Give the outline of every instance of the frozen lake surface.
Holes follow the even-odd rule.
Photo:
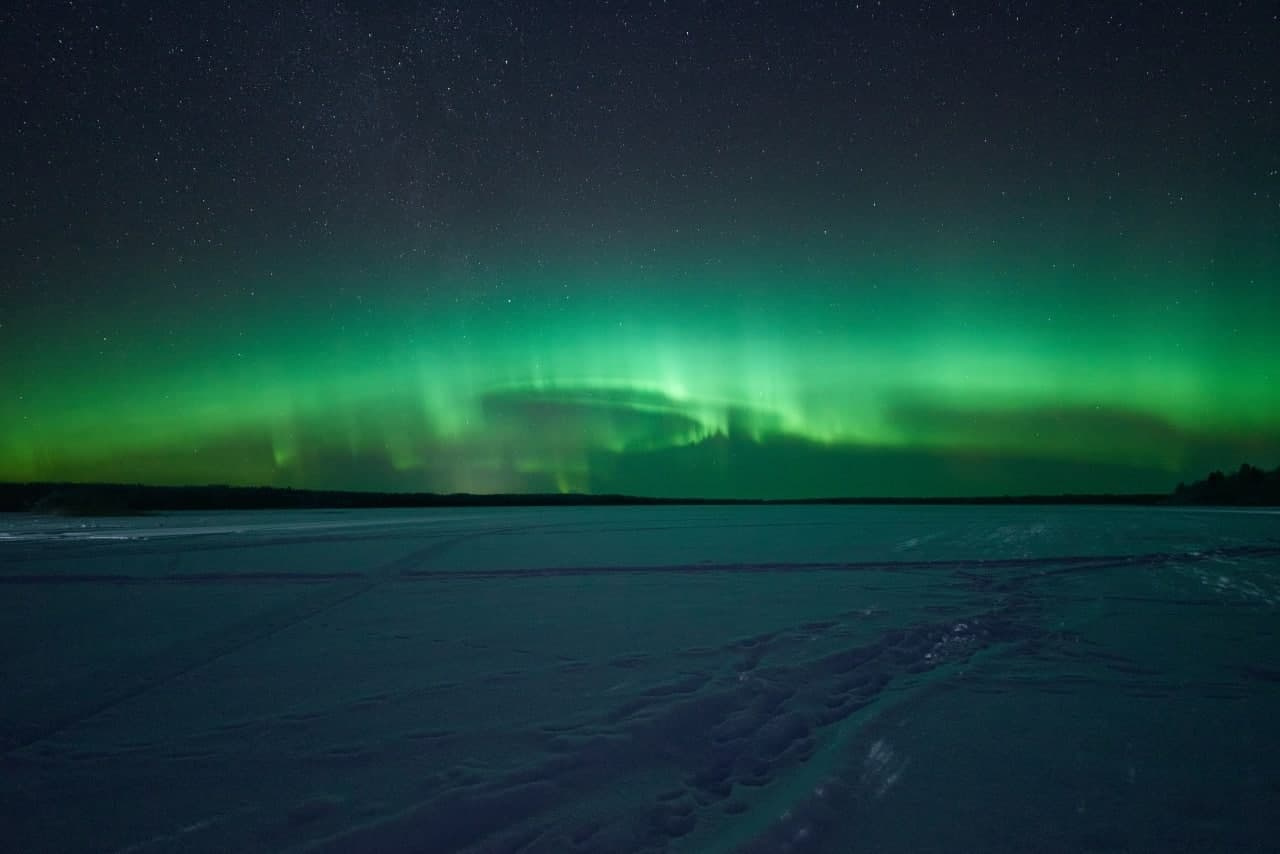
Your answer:
[[[13,852],[555,852],[1130,852],[1275,851],[1280,831],[1280,514],[1264,512],[1129,508],[805,506],[253,512],[72,520],[0,515],[0,847]]]

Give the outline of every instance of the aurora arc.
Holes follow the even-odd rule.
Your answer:
[[[468,492],[568,491],[739,497],[882,496],[1165,489],[1210,467],[1274,455],[1280,430],[1280,386],[1270,324],[1276,298],[1257,290],[1252,312],[1233,302],[1228,317],[1214,294],[1153,316],[1149,300],[1118,301],[1083,276],[1025,289],[1013,264],[986,278],[939,264],[933,270],[834,261],[815,266],[811,256],[740,265],[688,260],[638,273],[593,265],[467,272],[466,288],[401,270],[300,270],[287,294],[325,294],[322,310],[304,300],[236,304],[177,335],[142,318],[122,342],[104,341],[89,328],[53,352],[21,347],[5,355],[16,366],[22,409],[8,416],[0,437],[0,478],[11,480],[143,481]],[[370,275],[378,291],[398,295],[374,311],[361,310]],[[101,312],[122,313],[106,300]]]

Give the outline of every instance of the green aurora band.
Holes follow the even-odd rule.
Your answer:
[[[116,300],[110,279],[70,323],[52,304],[19,308],[5,323],[8,404],[0,415],[0,479],[201,483],[452,492],[581,492],[740,497],[889,496],[1164,490],[1216,467],[1280,463],[1280,351],[1274,335],[1280,307],[1275,248],[1258,242],[1229,262],[1218,252],[1157,264],[1113,253],[1087,266],[1070,244],[1034,259],[947,250],[854,256],[825,250],[817,238],[785,252],[738,252],[678,259],[617,253],[579,261],[508,260],[497,266],[297,263],[292,268],[178,279],[173,268],[129,273],[131,301]],[[199,288],[204,298],[184,303],[182,290]]]

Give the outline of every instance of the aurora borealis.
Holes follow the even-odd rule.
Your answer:
[[[1277,17],[1267,3],[1045,9],[1028,4],[649,4],[557,4],[539,12],[516,4],[316,3],[268,11],[251,4],[197,3],[178,11],[28,6],[6,28],[13,86],[6,96],[3,286],[0,296],[0,480],[75,480],[482,492],[574,491],[679,496],[771,497],[1157,491],[1238,463],[1280,464],[1280,138],[1275,100]]]

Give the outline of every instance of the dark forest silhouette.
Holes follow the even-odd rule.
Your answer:
[[[1188,485],[1180,483],[1172,494],[1076,494],[927,498],[855,498],[843,497],[777,500],[747,499],[678,499],[617,495],[559,494],[491,494],[389,493],[213,485],[193,486],[152,486],[136,484],[17,483],[0,484],[0,511],[79,516],[137,514],[152,511],[183,510],[318,509],[534,506],[615,506],[619,505],[778,504],[1101,504],[1159,505],[1280,505],[1280,467],[1269,472],[1245,463],[1234,473],[1213,472],[1203,480]]]
[[[1236,505],[1256,506],[1263,505],[1280,505],[1280,466],[1270,472],[1246,463],[1231,475],[1215,470],[1205,479],[1188,485],[1179,483],[1174,493],[1173,502],[1181,504]]]

